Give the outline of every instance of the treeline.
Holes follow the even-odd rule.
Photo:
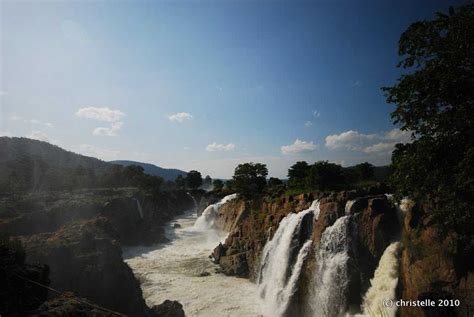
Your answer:
[[[224,188],[230,191],[234,191],[247,198],[254,198],[263,194],[280,195],[287,191],[296,192],[342,190],[373,186],[379,184],[380,179],[376,179],[375,173],[376,169],[373,165],[367,162],[350,167],[345,168],[340,165],[326,161],[320,161],[310,164],[304,161],[300,161],[291,166],[288,172],[288,179],[284,181],[277,178],[271,177],[267,180],[268,170],[265,164],[259,163],[247,163],[238,165],[231,180],[227,181],[224,186],[214,189],[217,190]]]
[[[19,157],[15,160],[5,163],[4,170],[10,170],[5,177],[0,178],[0,193],[8,193],[38,191],[58,191],[97,188],[137,187],[143,190],[153,192],[181,189],[194,189],[200,187],[203,182],[200,172],[192,171],[183,179],[184,185],[171,181],[165,181],[163,178],[146,174],[141,166],[133,165],[125,167],[120,165],[108,164],[106,168],[96,169],[80,165],[74,168],[69,168],[52,166],[39,157],[25,155]]]

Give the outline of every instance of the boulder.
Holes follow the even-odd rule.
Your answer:
[[[166,300],[164,302],[159,305],[157,305],[153,306],[152,310],[154,314],[158,317],[185,317],[185,313],[183,309],[183,307],[178,301],[174,301]]]

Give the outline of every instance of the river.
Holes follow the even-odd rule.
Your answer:
[[[209,256],[213,249],[227,236],[227,232],[221,232],[214,229],[202,230],[195,228],[194,224],[198,218],[194,210],[176,218],[166,226],[166,234],[170,242],[150,247],[134,247],[124,249],[123,255],[126,262],[132,269],[135,275],[140,281],[146,303],[151,307],[161,303],[166,299],[177,300],[182,304],[187,316],[258,316],[261,312],[262,303],[258,295],[258,287],[246,279],[227,276],[218,272],[218,266],[210,261]],[[201,276],[203,272],[211,274],[207,276]]]

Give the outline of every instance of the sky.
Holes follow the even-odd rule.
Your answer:
[[[127,159],[187,170],[195,169],[211,177],[230,178],[238,163],[257,162],[268,164],[269,176],[286,177],[288,168],[297,161],[304,160],[310,163],[325,160],[348,166],[367,161],[377,165],[388,164],[395,143],[409,141],[409,136],[391,123],[390,113],[395,107],[386,103],[381,87],[395,84],[402,71],[395,67],[399,60],[397,44],[401,33],[414,21],[434,18],[434,13],[462,3],[453,1],[269,1],[10,1],[0,0],[0,136],[22,136],[46,141],[72,151],[106,160]]]

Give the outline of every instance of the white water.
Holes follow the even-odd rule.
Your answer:
[[[203,211],[201,215],[196,221],[193,227],[197,230],[205,231],[206,230],[215,229],[215,220],[217,216],[220,206],[229,201],[237,198],[237,194],[230,194],[232,195],[225,196],[220,202],[210,205]]]
[[[211,229],[200,230],[194,225],[197,219],[196,213],[190,213],[177,218],[167,226],[166,233],[171,242],[155,246],[151,248],[135,247],[124,250],[124,258],[141,282],[144,298],[149,306],[160,304],[166,299],[177,300],[182,304],[187,316],[256,316],[261,314],[261,303],[258,295],[257,286],[246,279],[226,276],[220,273],[215,273],[218,266],[213,264],[208,257],[212,251],[228,234]],[[210,276],[198,276],[204,272],[209,272]],[[180,224],[180,228],[173,228],[175,224]]]
[[[349,215],[352,207],[355,201],[356,200],[349,200],[346,202],[345,209],[345,214],[348,215]]]
[[[289,304],[291,297],[296,290],[296,285],[305,259],[310,249],[311,241],[306,241],[299,251],[295,264],[291,268],[290,258],[293,239],[295,234],[299,229],[304,216],[309,213],[319,211],[319,204],[315,200],[309,209],[299,212],[298,214],[292,213],[288,215],[280,222],[277,230],[271,240],[267,242],[261,255],[260,274],[258,278],[260,294],[265,302],[264,312],[270,316],[280,316],[284,314]]]
[[[136,198],[132,198],[136,201],[137,207],[138,212],[141,219],[143,219],[144,218],[143,213],[142,207],[140,201]]]
[[[400,242],[394,242],[386,248],[379,262],[379,264],[374,274],[374,277],[371,281],[371,285],[364,297],[362,308],[364,316],[377,316],[394,317],[396,313],[396,307],[383,307],[383,300],[394,300],[396,293],[395,294],[398,281],[398,265],[399,267],[398,257],[400,246]]]
[[[340,316],[344,314],[346,303],[346,291],[349,279],[347,263],[349,259],[348,253],[350,245],[350,227],[351,216],[345,216],[337,219],[332,226],[326,228],[322,235],[319,247],[316,256],[316,261],[318,268],[315,277],[311,306],[314,316]]]

